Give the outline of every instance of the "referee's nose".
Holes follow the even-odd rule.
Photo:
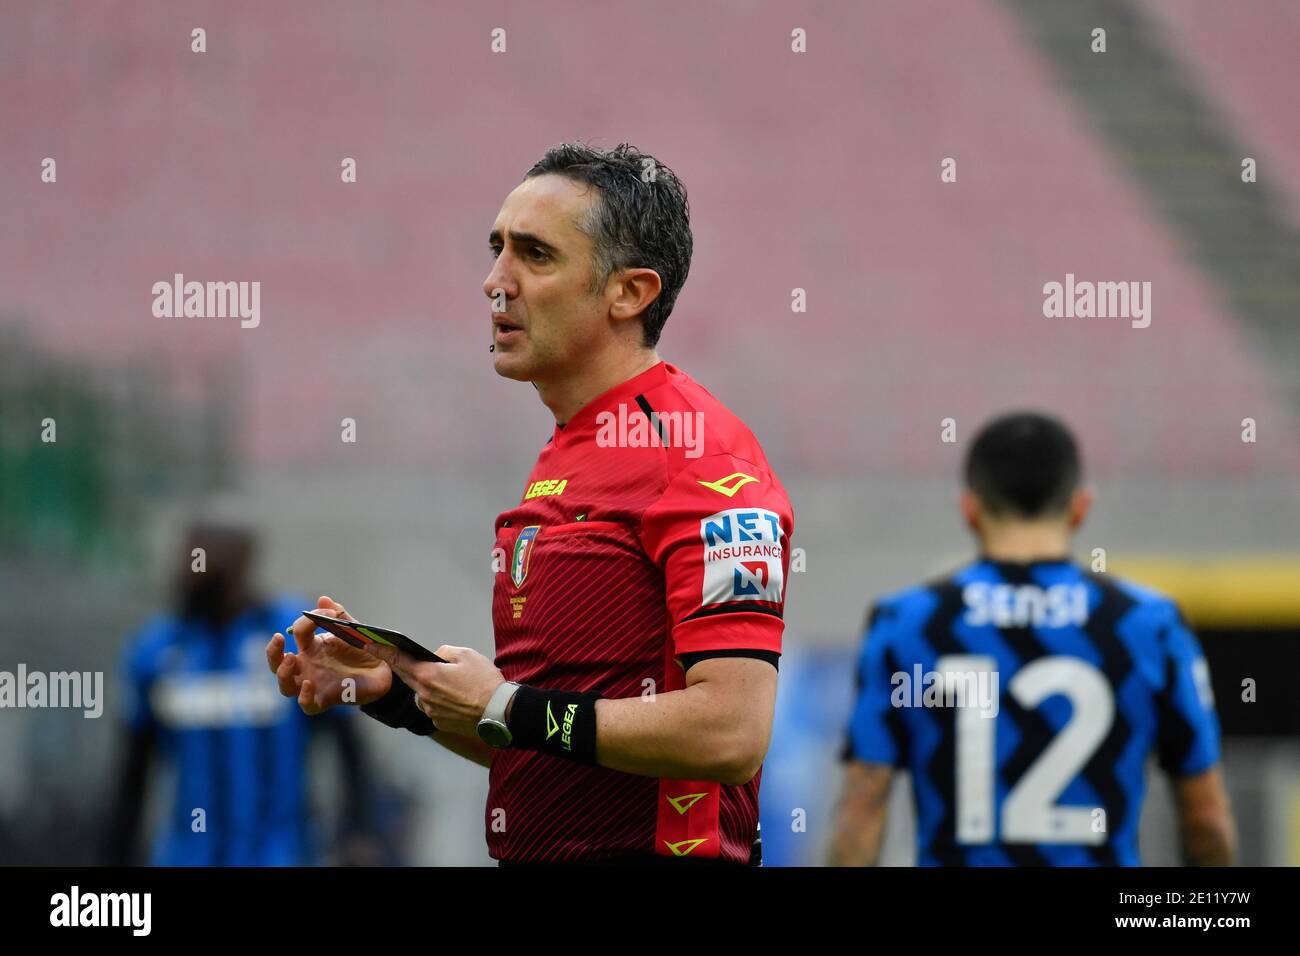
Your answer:
[[[518,293],[518,286],[511,273],[511,268],[506,261],[509,254],[504,252],[496,259],[490,272],[484,282],[483,287],[486,296],[490,299],[496,300],[498,289],[502,290],[507,300],[514,299]]]

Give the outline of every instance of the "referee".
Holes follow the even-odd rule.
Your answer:
[[[435,652],[449,663],[422,663],[395,649],[356,650],[301,617],[292,626],[298,650],[290,653],[277,632],[266,651],[281,690],[311,716],[347,700],[391,727],[407,729],[490,769],[485,825],[489,853],[501,863],[757,863],[758,780],[771,733],[793,513],[787,495],[750,430],[704,388],[656,354],[656,343],[688,274],[693,245],[685,189],[670,169],[626,144],[607,150],[565,143],[549,150],[507,197],[489,233],[493,266],[485,281],[496,373],[532,385],[557,422],[516,502],[495,521],[494,662],[471,648],[443,645]],[[322,596],[318,608],[345,617],[343,605]]]

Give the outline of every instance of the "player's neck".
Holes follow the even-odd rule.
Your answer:
[[[556,382],[535,382],[541,400],[553,414],[558,425],[564,425],[584,406],[596,397],[651,368],[661,361],[656,351],[639,349],[634,352],[610,355],[602,361],[596,361],[584,366],[578,374]]]
[[[981,553],[986,559],[1010,563],[1028,563],[1039,561],[1068,559],[1070,552],[1070,536],[1068,530],[1055,524],[1046,525],[1034,524],[1003,525],[995,530],[986,530],[980,537]]]

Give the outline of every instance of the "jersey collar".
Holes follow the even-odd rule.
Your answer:
[[[987,553],[980,551],[976,560],[981,562],[999,565],[1027,567],[1042,564],[1060,564],[1073,563],[1073,558],[1069,553],[1058,556],[1043,556],[1023,561],[1014,561],[990,557]]]
[[[635,397],[659,386],[666,380],[670,371],[676,371],[667,362],[660,360],[657,364],[628,380],[605,391],[581,407],[564,426],[556,425],[552,439],[557,445],[562,437],[585,433],[592,430],[597,416],[600,412],[615,410],[620,403],[634,404]]]

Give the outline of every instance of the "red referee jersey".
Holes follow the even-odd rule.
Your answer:
[[[496,524],[493,612],[497,665],[509,680],[549,689],[595,691],[608,698],[646,697],[686,686],[679,655],[733,649],[779,652],[793,509],[750,429],[700,385],[668,363],[661,362],[582,407],[543,447],[517,506],[500,514]],[[569,862],[656,855],[748,862],[757,825],[759,777],[740,787],[710,781],[657,779],[587,766],[530,751],[505,749],[494,755],[485,817],[489,850],[495,859],[513,862]]]

